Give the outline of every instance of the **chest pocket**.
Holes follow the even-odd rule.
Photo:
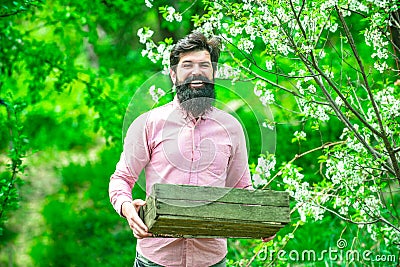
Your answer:
[[[231,154],[231,147],[228,145],[216,145],[215,148],[214,158],[210,163],[208,167],[208,170],[213,174],[219,176],[223,174],[227,171],[227,168]]]

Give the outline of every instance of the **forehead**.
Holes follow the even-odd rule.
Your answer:
[[[211,62],[211,57],[209,52],[205,50],[200,50],[202,51],[192,51],[181,54],[180,58],[179,63],[186,62]]]

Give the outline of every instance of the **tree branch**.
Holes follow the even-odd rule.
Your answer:
[[[314,79],[321,88],[325,96],[337,115],[340,113],[343,118],[350,123],[344,115],[337,106],[335,102],[330,95],[321,81],[315,77],[319,76],[309,67],[313,66],[318,73],[320,75],[324,78],[341,99],[347,108],[369,129],[376,135],[381,137],[381,133],[379,132],[367,122],[365,120],[359,113],[358,111],[354,109],[337,87],[332,81],[319,67],[312,52],[310,54],[312,61],[308,60],[298,48],[293,39],[287,31],[283,27],[282,29],[290,42],[292,46],[298,54],[300,58],[303,62],[312,75]],[[300,23],[299,25],[300,29],[302,26]]]
[[[355,114],[358,119],[360,119],[363,124],[374,133],[380,136],[380,133],[373,128],[370,124],[365,121],[362,117],[350,104],[340,91],[331,80],[319,67],[315,60],[315,56],[311,53],[312,62],[307,59],[298,49],[294,41],[287,32],[283,28],[283,30],[291,43],[293,47],[298,53],[300,58],[303,62],[306,67],[313,76],[317,84],[318,84],[333,110],[340,120],[354,133],[356,137],[367,149],[369,151],[378,159],[382,159],[382,155],[381,155],[367,143],[357,131],[352,124],[346,117],[340,109],[320,79],[319,80],[311,67],[312,65],[318,73],[318,74],[322,76],[335,91],[343,101],[353,114]],[[391,173],[395,175],[394,169],[393,171],[390,166],[384,164],[385,168]]]
[[[256,73],[248,67],[245,67],[243,64],[239,63],[240,68],[244,69],[247,73],[249,73],[254,76],[254,77],[264,81],[271,85],[291,94],[295,96],[300,98],[305,99],[304,96],[301,95],[296,92],[278,84]],[[279,76],[285,77],[288,78],[304,78],[307,76],[289,76],[277,73],[272,73],[265,70],[260,67],[256,62],[251,62],[253,61],[249,58],[233,44],[227,40],[225,40],[229,43],[234,47],[239,50],[242,55],[246,57],[246,58],[250,63],[252,65],[265,72]],[[315,103],[317,104],[329,106],[329,103],[314,100],[310,101],[309,100],[307,101]],[[233,60],[235,57],[230,50],[229,52]]]
[[[363,225],[374,224],[380,221],[380,219],[376,219],[368,222],[357,222],[352,220],[352,219],[345,217],[337,212],[326,207],[321,205],[316,205],[316,206],[321,208],[333,214],[338,217],[342,220],[353,224],[359,225]]]
[[[365,72],[363,64],[359,55],[356,48],[354,40],[347,25],[345,21],[342,13],[339,7],[335,6],[337,13],[345,31],[346,37],[348,38],[351,48],[359,66],[364,82],[367,92],[376,116],[381,133],[380,137],[381,137],[383,141],[390,158],[391,164],[399,183],[400,185],[400,167],[398,163],[394,152],[389,140],[386,135],[381,116],[379,109],[376,103]]]
[[[334,146],[347,143],[344,141],[337,141],[339,142],[330,143],[326,143],[319,147],[315,148],[312,149],[302,153],[303,154],[297,154],[287,163],[292,163],[296,160],[306,155],[314,152],[320,150],[333,146]],[[283,173],[282,170],[280,170],[269,180],[267,184],[262,187],[262,190],[266,189],[272,182],[274,180]]]

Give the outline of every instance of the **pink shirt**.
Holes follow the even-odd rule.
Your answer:
[[[110,181],[109,192],[111,202],[116,211],[121,215],[121,207],[123,202],[132,200],[131,190],[137,180],[140,173],[144,169],[146,177],[146,194],[150,194],[153,183],[163,183],[201,185],[224,187],[251,188],[250,177],[245,137],[240,123],[232,116],[221,110],[214,108],[196,120],[185,116],[176,98],[172,102],[143,114],[134,121],[129,128],[125,139],[123,152]],[[227,254],[226,239],[145,238],[138,240],[137,250],[148,259],[160,265],[167,266],[210,266],[220,261]]]

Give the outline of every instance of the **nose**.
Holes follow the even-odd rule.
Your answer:
[[[201,74],[199,65],[198,64],[194,64],[193,66],[192,73],[193,76],[197,76]]]

